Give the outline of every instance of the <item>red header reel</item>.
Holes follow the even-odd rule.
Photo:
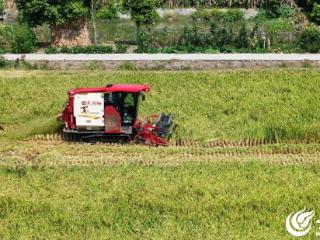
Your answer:
[[[137,121],[134,127],[136,129],[137,133],[135,137],[137,141],[148,145],[163,146],[167,146],[169,145],[169,141],[168,141],[171,136],[173,131],[176,126],[173,122],[173,118],[171,114],[167,115],[163,114],[153,114],[147,117],[146,121],[142,122]]]

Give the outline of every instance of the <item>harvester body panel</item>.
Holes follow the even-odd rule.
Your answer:
[[[92,88],[82,88],[74,89],[69,91],[69,99],[62,114],[62,119],[65,123],[64,134],[66,134],[68,139],[84,141],[94,141],[101,138],[111,140],[116,142],[121,140],[124,141],[137,140],[146,144],[153,145],[168,145],[168,140],[172,132],[169,128],[173,128],[172,115],[159,115],[158,121],[152,123],[148,120],[144,121],[138,118],[138,106],[143,92],[150,92],[150,86],[139,84],[134,85],[126,84],[122,84],[110,85],[104,87]]]

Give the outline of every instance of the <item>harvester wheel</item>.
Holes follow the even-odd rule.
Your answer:
[[[133,142],[136,144],[141,145],[146,145],[146,143],[144,139],[137,137],[135,137]]]
[[[63,132],[62,135],[62,140],[70,142],[74,142],[79,140],[79,137],[76,135],[78,134],[70,133]]]

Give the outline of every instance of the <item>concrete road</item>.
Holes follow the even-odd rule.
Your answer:
[[[176,60],[181,61],[320,61],[320,54],[3,54],[2,56],[7,60],[14,61],[17,59],[29,61],[172,61]]]

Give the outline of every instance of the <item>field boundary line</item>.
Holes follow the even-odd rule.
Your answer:
[[[12,61],[18,60],[33,61],[100,61],[278,61],[282,62],[291,61],[320,61],[320,54],[2,54],[5,60]]]

